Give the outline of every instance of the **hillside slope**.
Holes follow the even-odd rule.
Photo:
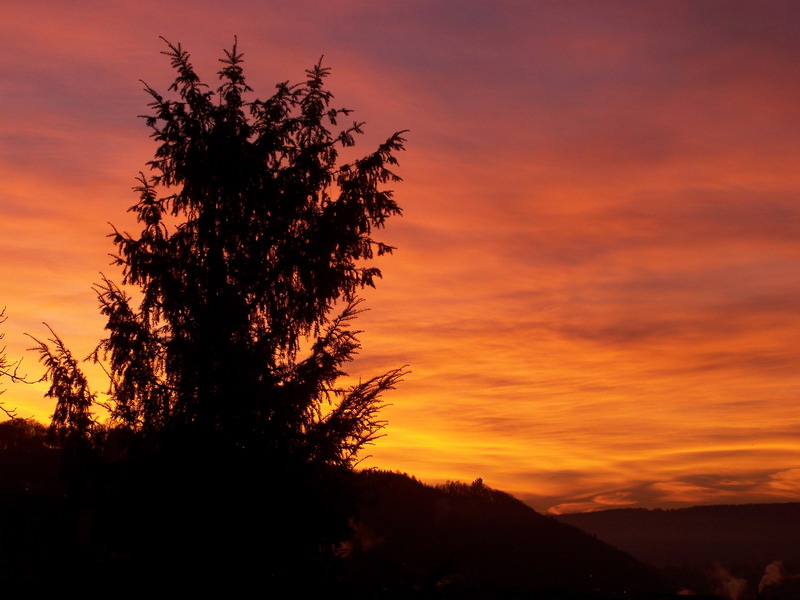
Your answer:
[[[385,591],[410,589],[471,592],[478,597],[483,593],[511,595],[536,594],[528,597],[569,598],[590,594],[596,598],[633,597],[645,592],[663,592],[670,588],[659,575],[630,556],[572,527],[540,514],[511,496],[488,488],[477,482],[472,485],[452,484],[439,488],[430,487],[404,475],[377,472],[365,474],[372,497],[361,510],[356,538],[348,550],[350,575],[366,587]]]

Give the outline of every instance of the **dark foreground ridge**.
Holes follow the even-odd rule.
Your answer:
[[[463,597],[580,598],[668,598],[675,589],[653,569],[642,564],[632,557],[572,527],[540,514],[508,494],[488,488],[479,479],[471,485],[455,483],[433,488],[405,475],[382,472],[365,473],[373,497],[362,508],[353,542],[347,548],[349,577],[367,589],[399,593],[410,590]]]
[[[287,585],[297,590],[310,588],[308,577],[269,578],[274,569],[263,562],[265,556],[275,559],[293,554],[288,546],[269,548],[301,525],[298,515],[318,514],[330,497],[277,488],[259,489],[256,470],[234,473],[238,489],[220,485],[226,477],[207,472],[204,481],[215,484],[181,489],[187,473],[147,464],[148,477],[121,464],[99,466],[89,501],[77,502],[65,495],[59,467],[61,451],[48,446],[44,426],[17,420],[0,426],[0,510],[4,516],[0,557],[10,583],[33,581],[60,589],[98,590],[143,591],[154,586],[175,591],[217,586],[230,593],[282,595]],[[353,522],[354,535],[337,549],[338,561],[314,567],[330,569],[321,589],[331,598],[363,592],[363,597],[544,598],[556,600],[631,598],[663,599],[673,590],[655,571],[579,530],[539,514],[507,494],[487,488],[480,482],[429,487],[407,476],[382,472],[363,472],[357,479],[362,505]],[[153,500],[152,493],[182,495],[180,509]],[[139,503],[146,504],[149,522],[131,520],[131,508]],[[254,501],[259,503],[261,517],[254,522],[246,515],[255,513]],[[280,498],[300,501],[301,507],[289,507]],[[164,476],[154,481],[153,470]]]

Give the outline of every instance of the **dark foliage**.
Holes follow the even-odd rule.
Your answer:
[[[306,72],[306,80],[300,84],[279,83],[271,98],[250,100],[237,45],[225,53],[216,91],[201,82],[181,45],[168,44],[167,54],[177,74],[168,98],[147,85],[152,114],[144,118],[158,145],[149,176],[141,173],[135,188],[140,200],[131,209],[143,229],[136,235],[114,229],[115,260],[131,293],[105,277],[96,288],[108,334],[91,357],[109,368],[111,429],[99,428],[89,412],[96,400],[74,358],[54,333],[47,344],[35,339],[56,404],[51,432],[66,447],[92,448],[94,459],[83,452],[70,468],[92,473],[93,482],[77,486],[85,502],[94,506],[93,545],[102,549],[107,572],[147,572],[147,564],[169,564],[176,576],[255,571],[270,586],[304,572],[301,583],[329,568],[334,546],[346,536],[352,503],[351,471],[363,446],[376,438],[384,424],[378,417],[382,393],[394,387],[405,372],[399,368],[343,388],[338,382],[360,346],[352,323],[360,311],[359,289],[374,285],[381,272],[368,261],[394,249],[373,238],[373,232],[401,210],[384,184],[400,180],[392,170],[404,141],[399,131],[365,158],[340,162],[339,150],[353,146],[363,124],[338,125],[351,111],[331,107],[332,94],[324,87],[329,70],[320,63]]]
[[[49,430],[51,439],[57,443],[76,448],[85,448],[91,444],[92,430],[95,424],[91,411],[95,400],[95,395],[91,391],[87,380],[80,368],[79,362],[72,354],[57,335],[51,330],[52,337],[48,339],[51,345],[30,336],[37,345],[31,349],[39,352],[40,360],[47,370],[43,378],[50,382],[50,387],[44,396],[56,399],[56,405]]]
[[[18,374],[18,370],[19,362],[13,363],[8,360],[4,346],[0,350],[0,378],[6,378],[12,381],[21,381],[25,379]],[[12,419],[16,418],[16,410],[5,406],[4,402],[0,401],[0,411],[5,414],[8,418]],[[0,310],[0,324],[6,322],[5,309]],[[0,332],[0,342],[4,339],[5,334]],[[0,388],[0,395],[4,394],[6,390]]]
[[[0,494],[43,494],[54,495],[62,492],[57,483],[58,451],[47,443],[47,427],[31,419],[15,418],[0,422]]]
[[[323,85],[329,70],[317,63],[302,84],[279,83],[275,94],[267,100],[244,100],[248,92],[237,47],[225,52],[216,93],[201,82],[182,47],[170,45],[167,53],[178,75],[170,88],[179,98],[169,100],[148,86],[153,114],[145,119],[159,145],[150,166],[153,176],[139,176],[139,202],[131,208],[143,228],[137,237],[115,230],[116,264],[122,267],[123,283],[138,287],[138,307],[124,290],[106,277],[96,288],[109,333],[92,356],[109,363],[112,422],[143,434],[180,432],[228,447],[255,449],[331,465],[351,466],[363,445],[373,440],[383,425],[377,416],[381,395],[403,376],[400,368],[344,389],[335,384],[360,346],[351,323],[359,312],[358,290],[373,285],[381,272],[367,261],[394,249],[372,237],[371,233],[400,211],[385,183],[400,180],[389,168],[397,164],[394,154],[403,148],[402,132],[394,134],[371,155],[351,162],[338,163],[338,150],[353,145],[362,123],[331,132],[352,111],[329,107],[333,96]],[[52,387],[47,394],[58,399],[53,428],[89,437],[91,425],[88,408],[95,400],[75,360],[55,333],[48,344],[35,340]]]
[[[137,310],[123,291],[107,279],[97,288],[109,333],[96,352],[110,361],[115,420],[130,428],[147,432],[190,428],[197,434],[231,446],[280,453],[327,464],[350,465],[361,447],[374,438],[382,424],[377,418],[378,396],[397,382],[402,371],[396,370],[345,390],[335,387],[343,366],[359,347],[351,322],[358,313],[356,291],[381,276],[378,270],[361,262],[393,249],[371,237],[371,231],[401,210],[381,184],[399,179],[389,168],[404,139],[396,133],[372,155],[348,164],[337,164],[337,148],[353,145],[360,123],[334,134],[327,129],[351,111],[329,107],[333,95],[323,87],[328,70],[317,63],[302,85],[279,84],[271,99],[245,102],[246,85],[236,45],[222,60],[221,85],[214,94],[198,78],[181,46],[169,46],[168,54],[178,75],[171,88],[180,98],[170,101],[148,86],[155,115],[146,119],[159,146],[150,165],[153,177],[140,176],[140,202],[131,208],[144,228],[138,236],[114,232],[125,283],[140,287],[142,298]]]

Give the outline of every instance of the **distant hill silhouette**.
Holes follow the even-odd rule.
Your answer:
[[[367,588],[396,591],[409,589],[473,594],[477,597],[598,598],[635,597],[646,592],[657,594],[669,590],[670,586],[655,570],[643,565],[629,555],[554,519],[540,514],[510,495],[485,487],[479,480],[472,484],[450,484],[436,488],[425,485],[408,476],[383,472],[364,473],[367,486],[373,496],[362,509],[356,526],[357,536],[347,550],[349,575]]]
[[[587,513],[557,515],[557,520],[577,527],[649,564],[657,566],[674,581],[695,591],[718,594],[723,598],[771,600],[800,600],[800,503],[777,503],[773,504],[728,505],[703,506],[669,510],[617,509]]]
[[[764,566],[775,560],[800,564],[800,503],[777,503],[773,504],[719,505],[664,510],[630,509],[615,509],[597,512],[559,515],[554,518],[562,522],[579,528],[618,548],[630,553],[643,561],[657,566],[698,567],[715,560],[727,564]]]

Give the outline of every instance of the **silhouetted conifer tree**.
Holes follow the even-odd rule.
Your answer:
[[[109,359],[115,420],[146,432],[190,428],[202,437],[211,436],[221,443],[290,455],[333,465],[351,465],[360,447],[374,438],[382,424],[377,418],[380,393],[392,387],[402,374],[399,368],[343,391],[335,383],[359,346],[351,322],[358,312],[357,290],[374,282],[381,272],[363,262],[393,250],[370,235],[400,209],[383,183],[400,180],[390,169],[404,141],[399,132],[366,158],[339,165],[337,149],[354,145],[354,135],[362,131],[359,123],[334,133],[328,130],[351,111],[329,107],[332,95],[323,85],[329,70],[317,63],[300,85],[278,84],[276,93],[267,100],[244,100],[251,88],[246,84],[237,47],[225,52],[218,90],[212,92],[199,79],[182,47],[169,44],[169,56],[178,74],[170,89],[179,99],[167,99],[148,86],[154,115],[145,118],[159,147],[149,165],[154,175],[139,177],[139,202],[131,208],[144,228],[137,237],[116,231],[113,237],[125,282],[141,289],[141,300],[135,309],[128,295],[108,279],[97,287],[109,333],[96,353]]]
[[[49,432],[51,440],[57,443],[74,447],[85,447],[91,444],[92,429],[95,423],[92,414],[92,408],[95,401],[95,394],[91,392],[88,382],[79,365],[78,361],[54,332],[50,329],[52,337],[48,340],[53,347],[31,336],[38,346],[32,349],[40,352],[40,360],[46,369],[43,379],[50,381],[50,387],[44,396],[56,399],[56,406],[52,418]]]
[[[359,314],[358,290],[374,285],[381,272],[368,261],[393,249],[371,236],[390,217],[401,212],[386,184],[400,179],[391,169],[405,141],[399,131],[365,158],[340,162],[339,149],[353,146],[362,124],[338,127],[351,111],[331,107],[332,94],[324,87],[329,70],[318,62],[300,84],[279,83],[271,98],[250,100],[237,45],[225,53],[216,91],[202,83],[181,46],[168,43],[168,55],[177,74],[168,98],[146,85],[153,114],[144,118],[158,145],[149,175],[139,174],[139,201],[131,208],[142,228],[136,236],[116,229],[112,235],[124,284],[138,289],[134,298],[106,277],[96,288],[108,334],[92,356],[109,365],[111,423],[126,435],[105,435],[106,445],[128,461],[127,471],[105,487],[114,491],[102,499],[105,522],[129,518],[127,529],[117,523],[102,544],[117,546],[116,555],[137,547],[150,556],[184,556],[184,564],[227,558],[230,569],[250,562],[268,582],[302,572],[308,582],[312,561],[329,552],[347,530],[347,495],[340,479],[356,463],[358,451],[380,433],[381,394],[399,382],[404,370],[396,369],[345,388],[336,383],[360,346],[351,322]],[[82,435],[92,428],[83,407],[94,400],[77,366],[54,333],[55,350],[40,342],[39,351],[58,402],[52,426]]]

